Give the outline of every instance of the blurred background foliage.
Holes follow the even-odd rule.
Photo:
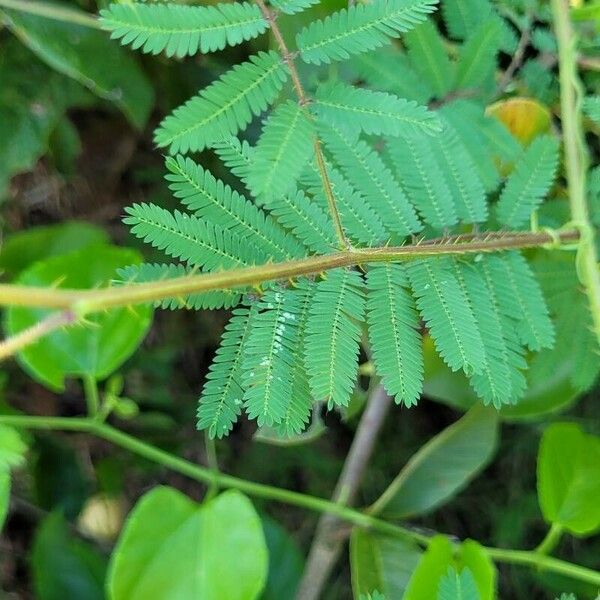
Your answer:
[[[175,207],[163,181],[163,159],[153,147],[151,131],[162,117],[228,68],[267,42],[266,38],[216,54],[177,61],[131,53],[94,28],[3,9],[0,1],[0,218],[2,223],[1,280],[14,281],[25,274],[36,281],[34,265],[52,260],[65,261],[87,250],[91,256],[110,245],[126,246],[130,264],[143,250],[121,223],[124,206],[142,200]],[[107,559],[125,516],[140,495],[158,483],[167,483],[198,501],[202,495],[198,485],[87,435],[34,433],[23,437],[30,459],[14,471],[11,498],[0,498],[0,514],[7,513],[0,541],[0,591],[6,599],[91,600],[102,598]],[[413,518],[416,525],[497,546],[531,548],[546,532],[536,497],[536,453],[542,429],[560,411],[592,433],[600,434],[600,407],[594,382],[598,366],[577,364],[570,350],[561,347],[543,357],[533,389],[519,408],[505,411],[500,440],[493,462],[467,487],[433,513]],[[86,365],[84,372],[99,375],[102,397],[112,397],[119,406],[115,419],[120,428],[193,461],[207,462],[203,439],[194,428],[197,397],[227,316],[218,312],[156,312],[153,323],[141,312],[123,317],[140,337],[151,327],[136,354],[124,348],[117,369]],[[275,446],[268,439],[254,440],[254,426],[240,422],[230,437],[216,442],[221,469],[231,474],[324,497],[330,496],[364,403],[365,390],[358,390],[347,414],[322,414],[326,427],[303,443]],[[485,93],[492,113],[502,119],[524,144],[541,131],[552,130],[557,109],[556,44],[550,28],[548,4],[531,0],[504,0],[497,8],[509,25],[508,47],[500,55],[500,72],[508,67],[523,29],[529,32],[521,69],[499,89],[493,84]],[[449,372],[432,351],[427,354],[426,396],[415,409],[394,408],[383,429],[359,499],[361,506],[375,501],[411,455],[429,439],[454,422],[474,400],[465,381]],[[3,364],[0,374],[0,413],[75,416],[86,409],[77,365],[65,373],[46,373],[33,358]],[[317,516],[294,507],[257,502],[272,560],[264,600],[290,598],[299,579]],[[549,598],[565,589],[590,599],[596,591],[560,578],[502,566],[500,583],[504,598]],[[597,67],[583,70],[587,93],[600,93],[598,31],[592,20],[581,25],[583,52]],[[559,556],[592,567],[600,568],[600,537],[581,540],[568,537],[560,545]],[[348,562],[341,561],[324,597],[332,599],[352,598]],[[323,0],[319,6],[293,18],[281,18],[283,33],[292,34],[301,22],[344,5],[338,0]],[[76,284],[89,285],[111,277],[92,270],[88,259]],[[553,226],[565,211],[560,202],[543,211],[540,221]],[[70,6],[93,14],[105,5],[104,1],[71,0]],[[597,163],[599,124],[590,119],[588,140]],[[200,160],[222,178],[228,176],[208,152]],[[153,260],[147,246],[144,259]]]

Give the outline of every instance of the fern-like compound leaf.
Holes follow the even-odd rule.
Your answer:
[[[249,334],[252,329],[256,313],[256,305],[251,308],[239,308],[235,310],[223,334],[220,346],[210,367],[202,393],[199,401],[197,427],[201,430],[207,430],[211,438],[217,437],[221,438],[229,433],[240,414],[243,402],[242,377],[242,361],[244,357]]]
[[[558,163],[558,155],[559,145],[557,140],[549,136],[540,136],[534,140],[524,152],[506,183],[499,200],[496,213],[499,221],[505,226],[514,228],[522,225],[529,219],[532,212],[540,205],[554,181]]]
[[[441,578],[438,589],[436,600],[481,600],[475,579],[470,569],[465,567],[459,572],[453,567],[449,567],[447,573]]]
[[[295,290],[268,290],[261,299],[244,351],[243,367],[244,406],[249,418],[256,419],[259,426],[271,426],[282,423],[287,414],[293,380],[294,367],[298,359],[297,348],[299,333],[297,316],[300,311],[301,295]]]
[[[311,107],[320,120],[338,127],[345,128],[357,136],[362,131],[369,134],[396,136],[410,134],[416,131],[433,134],[441,130],[441,126],[435,114],[415,103],[384,92],[373,92],[369,90],[357,88],[338,82],[320,86],[317,90],[315,100]]]
[[[492,404],[498,408],[505,404],[515,404],[522,396],[526,386],[525,379],[520,370],[527,367],[520,346],[515,338],[513,329],[506,331],[503,327],[503,317],[491,291],[486,284],[483,274],[473,264],[453,260],[453,272],[467,300],[480,332],[483,345],[483,364],[481,372],[471,375],[471,383],[477,394],[487,404]],[[504,339],[506,333],[509,339]],[[513,385],[518,381],[519,386]]]
[[[288,101],[278,106],[266,121],[262,133],[254,150],[252,167],[247,182],[254,196],[261,198],[281,196],[294,188],[298,178],[313,154],[314,128],[312,120],[307,117],[306,109],[302,108],[297,102]]]
[[[490,268],[494,269],[494,279],[497,283],[500,306],[504,313],[518,322],[516,326],[520,341],[533,351],[538,351],[543,348],[551,348],[554,344],[554,328],[549,316],[548,309],[539,285],[526,261],[520,253],[515,251],[505,253],[501,255],[485,257],[491,264]]]
[[[362,196],[371,209],[380,216],[386,231],[390,237],[395,234],[401,238],[421,230],[422,226],[413,208],[399,184],[380,157],[369,144],[361,140],[356,141],[344,130],[334,126],[328,126],[323,124],[320,128],[320,136],[347,180]]]
[[[332,14],[323,20],[317,20],[306,27],[297,35],[296,40],[302,58],[305,62],[316,64],[328,63],[338,60],[344,60],[353,55],[369,51],[387,44],[391,38],[397,38],[402,32],[406,32],[425,19],[435,8],[436,0],[375,0],[368,4],[359,4]]]
[[[277,9],[282,12],[289,15],[299,13],[312,6],[319,3],[320,0],[270,0],[270,4]]]
[[[208,309],[228,309],[238,305],[241,298],[241,291],[235,290],[213,290],[205,292],[163,299],[154,303],[155,307],[172,310],[179,309],[189,309],[193,310]],[[122,283],[145,283],[166,280],[191,275],[198,272],[180,264],[168,264],[144,263],[137,265],[132,265],[118,270],[118,275]]]
[[[156,3],[131,2],[131,3],[111,3],[107,9],[100,11],[102,28],[111,32],[111,38],[121,40],[122,45],[131,45],[133,49],[141,49],[144,53],[158,54],[164,51],[167,56],[182,57],[195,54],[199,51],[205,53],[221,50],[228,45],[236,45],[256,37],[266,31],[268,24],[257,5],[246,2],[223,3],[212,6],[185,6],[172,3]]]
[[[399,179],[412,203],[425,221],[434,228],[439,229],[452,226],[458,222],[458,214],[443,172],[432,149],[430,140],[421,134],[415,134],[399,139],[388,140],[389,155],[392,161]]]
[[[427,326],[441,357],[454,372],[462,368],[468,376],[482,371],[484,360],[484,350],[480,332],[467,298],[452,272],[451,267],[447,259],[429,259],[425,260],[417,260],[408,265],[407,270],[412,289],[417,301],[418,308]]]
[[[298,302],[298,311],[296,315],[297,334],[295,352],[297,358],[292,365],[291,378],[291,385],[284,414],[280,423],[276,429],[281,436],[290,436],[300,434],[305,428],[309,421],[313,402],[308,377],[302,357],[304,356],[308,316],[316,285],[308,280],[300,280],[295,290],[286,290],[285,293],[296,295]]]
[[[211,143],[210,146],[230,172],[241,180],[245,185],[250,172],[252,148],[246,140],[241,140],[234,136],[229,136],[225,138]]]
[[[152,204],[142,203],[126,208],[128,215],[123,221],[130,226],[133,234],[172,257],[209,270],[247,266],[253,264],[266,262],[268,255],[255,247],[248,246],[242,238],[218,225],[203,221],[193,216],[177,211],[172,212]]]
[[[596,125],[600,126],[600,96],[596,95],[597,96],[589,96],[584,99],[583,105],[583,109],[585,113]]]
[[[409,407],[416,404],[422,390],[423,380],[423,365],[422,342],[419,330],[419,320],[412,297],[408,291],[408,282],[403,265],[390,263],[369,266],[367,277],[367,322],[373,359],[377,373],[381,375],[383,384],[388,394],[395,398],[396,403]]]
[[[441,171],[445,176],[445,180],[454,202],[457,215],[463,223],[482,223],[488,220],[488,210],[485,191],[472,159],[457,133],[449,124],[445,124],[443,132],[427,141],[431,143],[436,158],[441,167]]]
[[[425,104],[433,95],[433,91],[412,67],[407,56],[394,46],[380,48],[374,51],[356,56],[352,61],[352,66],[361,80],[365,81],[370,89],[391,93],[403,98]]]
[[[176,197],[180,199],[184,205],[198,217],[230,230],[262,250],[268,255],[280,260],[287,260],[291,258],[304,256],[306,252],[294,237],[282,230],[274,220],[237,192],[190,159],[179,155],[175,158],[167,158],[166,165],[170,173],[165,177],[170,183],[169,187]]]
[[[440,98],[446,95],[451,88],[454,80],[454,65],[450,62],[444,46],[444,42],[435,25],[430,21],[426,21],[418,26],[404,37],[413,68],[433,91],[435,96]]]
[[[267,53],[262,52],[250,57],[249,61],[235,66],[220,78],[184,104],[163,120],[154,138],[159,147],[168,147],[171,154],[202,150],[213,142],[235,134],[239,131],[245,129],[252,119],[268,108],[275,100],[288,76],[287,67],[277,52],[271,51]]]
[[[313,398],[327,402],[329,407],[338,406],[347,406],[356,381],[361,330],[360,323],[363,319],[365,305],[362,278],[358,272],[346,269],[329,271],[326,278],[317,284],[308,319],[305,348],[305,362]]]

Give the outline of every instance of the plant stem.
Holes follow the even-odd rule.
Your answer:
[[[351,505],[357,493],[369,460],[373,452],[379,432],[391,405],[391,399],[382,386],[378,385],[370,397],[359,423],[355,436],[332,497],[333,502],[342,505]],[[326,512],[319,520],[310,550],[303,576],[295,600],[318,600],[343,547],[344,539],[339,534],[341,522],[339,518]]]
[[[220,472],[218,464],[215,441],[206,432],[204,436],[205,440],[206,461],[213,474],[213,481],[210,485],[206,495],[206,501],[212,498],[219,492],[219,487],[216,479]]]
[[[554,550],[561,538],[563,531],[563,529],[561,525],[553,523],[547,534],[539,545],[536,547],[535,552],[544,555],[550,554]]]
[[[87,433],[104,439],[120,447],[197,481],[207,484],[213,483],[222,487],[236,489],[252,496],[285,503],[321,513],[330,513],[356,526],[382,534],[410,540],[422,546],[427,546],[431,538],[414,530],[387,522],[328,500],[297,492],[249,481],[224,474],[214,472],[168,453],[116,429],[109,425],[86,418],[22,416],[21,415],[0,415],[0,425],[32,429],[73,431]],[[561,574],[574,579],[600,586],[600,573],[588,568],[530,551],[512,550],[488,547],[487,552],[493,560],[504,563],[537,567],[541,570]]]
[[[566,174],[572,221],[581,231],[577,259],[577,273],[588,297],[596,337],[600,344],[600,274],[595,244],[595,231],[590,221],[586,195],[586,181],[588,161],[582,125],[581,110],[583,91],[577,72],[576,36],[570,18],[568,0],[551,0],[554,23],[558,46],[561,107],[561,117],[565,158]]]
[[[85,375],[83,378],[84,392],[87,408],[88,417],[91,419],[97,419],[99,414],[99,398],[97,382],[95,378],[91,375]]]
[[[577,241],[580,235],[578,230],[558,231],[555,236],[545,232],[490,232],[477,235],[459,235],[422,241],[415,244],[396,247],[361,248],[278,263],[271,263],[239,269],[192,275],[140,284],[130,284],[102,289],[87,290],[43,288],[0,283],[0,306],[22,306],[72,309],[79,317],[111,308],[156,301],[168,298],[181,297],[198,292],[246,286],[254,286],[272,280],[283,280],[305,275],[318,274],[329,269],[380,262],[400,261],[433,256],[472,254],[512,249],[540,247],[558,242],[568,244]]]
[[[27,346],[37,341],[43,337],[55,331],[74,323],[78,317],[70,310],[63,310],[65,311],[50,314],[39,322],[7,339],[0,341],[0,361],[1,361],[15,354]]]
[[[306,117],[310,120],[314,119],[308,108],[309,100],[302,84],[292,55],[287,46],[280,29],[277,24],[275,16],[272,11],[268,8],[263,0],[255,0],[263,15],[270,25],[271,30],[284,60],[288,68],[300,107],[304,110]],[[346,238],[329,177],[319,138],[315,134],[313,145],[318,169],[321,179],[338,240],[342,248],[347,249],[351,247]]]
[[[63,22],[75,24],[97,29],[101,28],[99,20],[91,15],[81,11],[56,5],[30,0],[0,0],[0,7],[19,11]]]

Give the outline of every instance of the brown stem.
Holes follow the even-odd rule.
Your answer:
[[[346,459],[331,500],[341,506],[348,506],[353,504],[368,463],[373,452],[377,438],[391,404],[391,399],[380,384],[370,397],[357,429],[352,445]],[[334,515],[325,513],[319,520],[302,579],[295,600],[318,600],[343,547],[348,530],[342,531],[343,521]]]
[[[500,95],[503,94],[506,88],[512,79],[517,69],[519,69],[523,62],[525,56],[525,52],[530,42],[530,29],[527,25],[522,31],[517,47],[510,63],[504,73],[499,83],[496,91],[496,95]]]
[[[289,50],[276,21],[275,15],[266,5],[263,0],[255,0],[265,19],[270,24],[270,28],[276,41],[284,61],[288,67],[295,91],[300,105],[309,119],[313,118],[307,107],[310,101],[301,82],[292,54]],[[335,228],[337,236],[342,248],[350,250],[351,246],[346,238],[334,195],[327,171],[325,161],[318,136],[315,135],[313,145],[318,168],[327,200],[329,209]]]

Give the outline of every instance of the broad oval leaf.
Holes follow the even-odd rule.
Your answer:
[[[390,518],[402,518],[431,511],[448,500],[464,487],[469,481],[487,465],[496,450],[499,418],[496,410],[476,405],[463,417],[429,441],[413,456],[383,494],[370,509],[371,514],[380,514]]]
[[[421,557],[422,552],[418,546],[411,542],[403,539],[378,534],[355,528],[352,533],[350,541],[350,558],[353,594],[355,598],[361,598],[363,594],[367,594],[373,590],[380,590],[388,599],[402,598],[409,580]]]
[[[495,117],[505,125],[514,137],[527,146],[534,138],[541,134],[549,133],[551,129],[551,114],[547,107],[534,99],[522,97],[515,97],[497,102],[489,106],[486,111],[487,114]]]
[[[538,477],[538,493],[540,505],[544,518],[551,523],[560,525],[572,532],[579,535],[589,534],[600,527],[600,472],[598,468],[600,461],[600,438],[586,434],[576,424],[566,423],[556,423],[547,428],[543,435],[539,450],[537,471]]]
[[[78,376],[91,376],[97,379],[103,379],[116,369],[132,354],[146,334],[151,323],[152,310],[149,306],[142,305],[132,308],[121,308],[87,316],[88,325],[77,325],[70,328],[56,331],[21,351],[18,356],[19,361],[32,377],[51,389],[63,390],[65,377]],[[91,288],[108,284],[115,276],[117,269],[139,261],[140,257],[135,250],[104,245],[93,245],[81,250],[36,263],[21,273],[16,282],[23,285],[47,287],[54,286],[82,289]],[[11,307],[6,311],[5,326],[8,335],[13,335],[36,324],[52,311],[39,308]]]
[[[260,519],[249,500],[239,492],[229,491],[202,505],[197,504],[176,490],[166,487],[157,487],[145,495],[133,510],[112,556],[107,583],[108,597],[112,600],[147,600],[151,598],[168,598],[172,600],[187,600],[194,598],[205,600],[251,600],[258,597],[266,581],[268,563],[267,550]]]

